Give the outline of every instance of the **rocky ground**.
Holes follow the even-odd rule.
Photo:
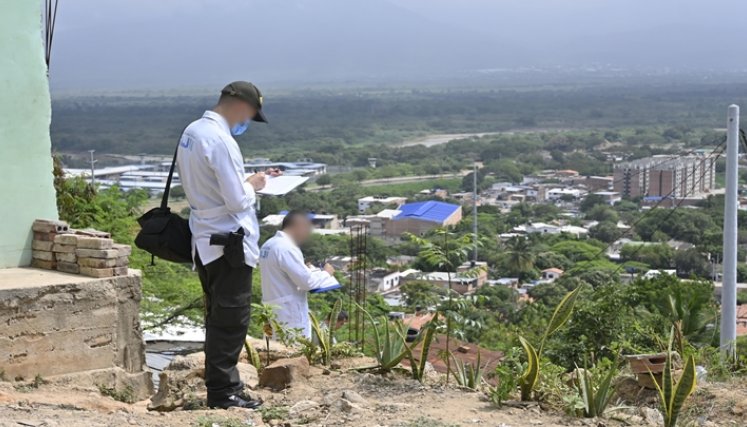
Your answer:
[[[266,426],[370,426],[433,427],[456,426],[653,426],[662,425],[654,394],[629,389],[627,393],[628,402],[612,412],[608,419],[579,419],[533,404],[524,406],[516,404],[497,408],[480,393],[445,386],[435,371],[424,386],[401,373],[379,374],[353,369],[373,365],[372,359],[358,358],[339,361],[330,369],[308,366],[304,360],[281,360],[259,377],[253,366],[241,364],[242,376],[254,395],[261,397],[265,403],[261,411],[235,410],[208,410],[204,408],[204,388],[201,382],[201,354],[176,359],[161,378],[162,382],[159,392],[152,400],[127,404],[114,399],[127,400],[126,394],[46,383],[42,379],[26,384],[0,382],[0,426],[188,426],[211,427]],[[727,384],[702,384],[688,406],[682,425],[704,426],[747,426],[747,381],[734,381]],[[276,387],[285,381],[291,385],[282,391],[274,391],[269,386]]]

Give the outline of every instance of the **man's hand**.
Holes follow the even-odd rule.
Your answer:
[[[250,183],[256,192],[257,191],[262,190],[266,185],[266,176],[264,172],[259,172],[249,176],[246,180],[246,182]]]
[[[327,263],[326,263],[323,268],[327,273],[333,276],[334,276],[335,270],[333,266],[331,264]]]
[[[265,172],[265,174],[272,177],[276,177],[282,175],[283,173],[283,171],[281,169],[277,168],[268,168]]]

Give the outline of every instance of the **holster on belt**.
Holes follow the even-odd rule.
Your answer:
[[[231,267],[238,268],[245,265],[245,258],[243,241],[245,234],[243,227],[239,227],[236,232],[220,233],[211,235],[209,243],[211,245],[224,246],[224,257]]]

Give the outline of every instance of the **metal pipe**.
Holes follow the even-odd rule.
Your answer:
[[[731,359],[736,359],[736,278],[737,256],[737,215],[738,193],[738,157],[739,135],[739,106],[730,104],[728,111],[727,130],[726,182],[723,240],[723,279],[722,288],[720,345],[723,352]]]

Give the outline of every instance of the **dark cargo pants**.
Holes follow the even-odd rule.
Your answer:
[[[208,401],[221,400],[232,394],[242,392],[244,387],[236,366],[245,341],[250,318],[252,268],[246,265],[237,268],[231,267],[224,256],[203,266],[198,253],[195,257],[195,264],[205,296],[205,382],[208,393]]]

